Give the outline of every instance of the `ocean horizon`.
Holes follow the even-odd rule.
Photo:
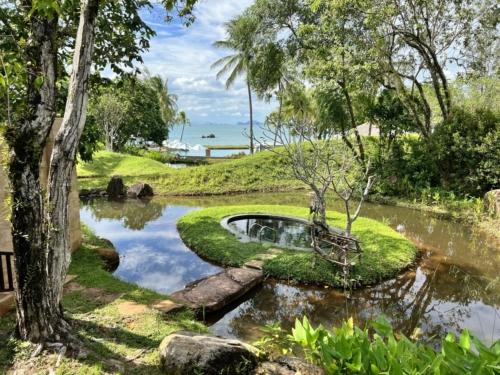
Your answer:
[[[225,124],[193,124],[185,126],[182,141],[188,143],[192,146],[199,144],[206,146],[223,146],[246,145],[250,144],[249,135],[249,125]],[[267,143],[272,142],[273,137],[271,133],[260,125],[253,125],[254,137],[262,141],[267,140]],[[170,132],[169,137],[169,141],[180,140],[182,130],[182,126],[175,126]],[[214,138],[205,138],[212,134],[216,137]]]

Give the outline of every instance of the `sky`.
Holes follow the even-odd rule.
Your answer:
[[[179,21],[174,21],[170,24],[163,23],[163,15],[156,12],[142,12],[141,16],[157,34],[150,42],[150,50],[143,55],[144,64],[152,74],[158,74],[168,79],[169,93],[176,93],[179,97],[178,104],[179,110],[185,111],[192,124],[232,124],[249,121],[249,109],[247,88],[242,77],[227,91],[224,86],[225,76],[216,81],[217,70],[209,67],[221,57],[231,54],[231,51],[219,50],[212,48],[213,41],[226,39],[223,24],[252,4],[254,0],[202,0],[197,4],[195,13],[197,18],[193,25],[185,28]],[[278,105],[259,102],[254,95],[252,99],[253,105],[254,121],[264,122],[266,116]]]

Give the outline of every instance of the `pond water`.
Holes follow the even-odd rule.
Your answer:
[[[497,282],[500,262],[500,243],[464,225],[444,220],[413,210],[384,205],[366,204],[361,215],[381,221],[388,221],[393,228],[399,227],[405,236],[419,246],[420,254],[416,264],[392,278],[353,291],[349,299],[340,290],[268,279],[260,286],[222,310],[207,316],[207,323],[215,333],[249,342],[263,335],[257,328],[279,320],[286,329],[292,328],[296,317],[308,316],[311,321],[329,328],[352,316],[358,325],[364,326],[366,320],[384,312],[396,331],[410,335],[415,327],[423,328],[426,338],[443,335],[450,331],[460,332],[465,326],[481,339],[494,340],[500,338],[500,286]],[[308,207],[309,199],[304,192],[292,193],[274,193],[213,197],[174,197],[132,201],[104,199],[93,199],[81,202],[81,219],[101,236],[112,240],[120,254],[121,262],[115,274],[125,280],[168,294],[180,289],[188,282],[218,272],[221,268],[202,259],[185,246],[179,237],[175,224],[178,218],[190,212],[206,207],[223,205],[266,204],[292,205]],[[332,200],[327,205],[329,210],[342,210],[339,202]]]

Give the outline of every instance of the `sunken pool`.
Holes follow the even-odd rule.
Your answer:
[[[224,218],[221,222],[222,226],[241,238],[241,242],[258,241],[264,241],[285,247],[295,248],[302,250],[311,250],[311,233],[312,227],[308,221],[292,217],[263,214],[240,214]]]

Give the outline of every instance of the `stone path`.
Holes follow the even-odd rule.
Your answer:
[[[87,298],[96,300],[106,304],[115,302],[118,299],[123,297],[125,293],[108,294],[104,294],[104,288],[86,288],[78,283],[76,282],[68,282],[75,278],[75,275],[68,275],[65,281],[67,283],[64,288],[64,293],[78,292]],[[148,306],[129,301],[117,304],[117,308],[120,313],[127,316],[139,314],[152,310]],[[159,300],[151,307],[162,312],[165,313],[184,307],[169,300]]]
[[[186,285],[184,289],[171,294],[172,298],[176,299],[194,309],[198,309],[203,308],[207,312],[218,310],[247,292],[255,286],[262,282],[263,278],[262,272],[255,270],[243,268],[233,268],[223,270],[217,274],[194,281]]]

